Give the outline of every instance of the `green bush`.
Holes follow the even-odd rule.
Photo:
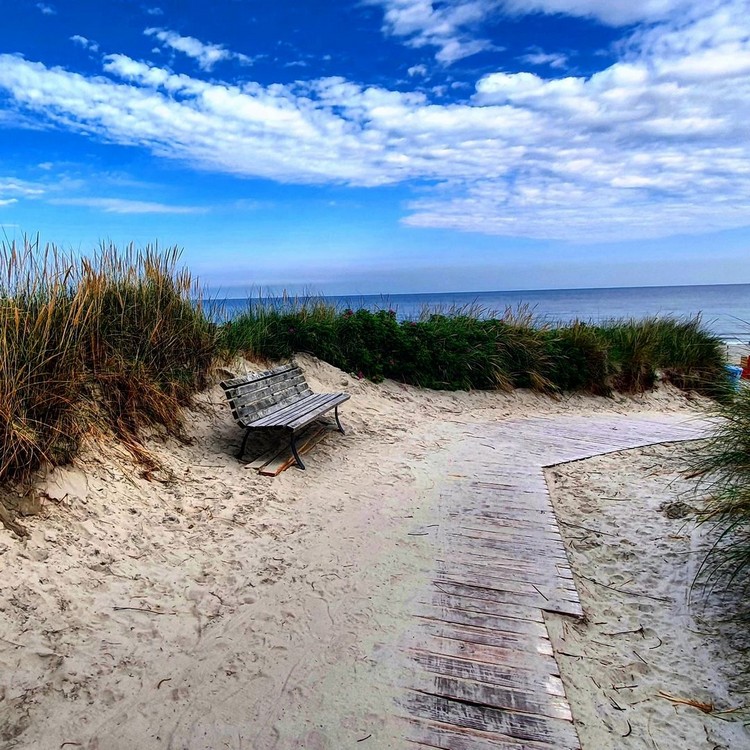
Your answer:
[[[422,314],[419,320],[398,322],[394,311],[339,311],[319,301],[300,304],[281,300],[281,304],[257,305],[224,327],[221,348],[230,353],[242,352],[271,359],[289,358],[297,351],[309,352],[342,369],[379,382],[385,377],[429,388],[453,390],[527,387],[543,392],[576,391],[608,396],[612,391],[641,392],[654,386],[658,372],[678,386],[713,396],[724,394],[727,385],[721,341],[704,331],[699,320],[654,319],[614,321],[604,326],[578,322],[552,329],[535,323],[527,307],[509,311],[500,317],[485,317],[483,311],[474,309]]]
[[[546,342],[549,359],[551,363],[549,375],[551,381],[562,391],[580,391],[596,395],[607,396],[611,394],[611,366],[609,356],[609,345],[596,327],[576,320],[569,326],[554,329],[548,332]]]
[[[455,317],[435,313],[426,320],[405,322],[400,325],[403,339],[401,356],[397,356],[390,376],[403,381],[428,388],[450,390],[497,387],[501,383],[500,360],[493,340],[484,321],[462,315]]]

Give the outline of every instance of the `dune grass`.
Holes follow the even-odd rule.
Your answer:
[[[84,435],[97,432],[113,434],[147,464],[150,459],[142,448],[141,435],[144,427],[160,427],[172,434],[181,434],[181,407],[189,403],[196,390],[202,388],[215,354],[215,328],[191,301],[197,290],[188,272],[177,269],[178,251],[153,248],[119,250],[112,246],[102,246],[92,258],[80,259],[50,246],[43,248],[36,242],[0,244],[0,312],[2,323],[0,350],[0,482],[25,478],[43,463],[62,464],[74,456]]]
[[[742,388],[734,397],[717,403],[713,416],[717,418],[712,436],[700,445],[693,458],[691,472],[699,478],[699,489],[705,500],[698,516],[700,522],[713,528],[714,536],[713,546],[704,563],[702,571],[710,581],[727,584],[738,583],[746,589],[750,584],[750,389]]]
[[[306,351],[347,371],[378,382],[386,377],[425,387],[448,390],[528,387],[543,392],[584,392],[604,396],[614,391],[637,393],[653,388],[658,376],[682,388],[718,398],[728,393],[722,342],[704,329],[699,318],[618,320],[600,326],[579,321],[558,328],[536,321],[528,307],[497,314],[474,308],[432,312],[425,309],[417,320],[398,321],[394,311],[338,310],[320,300],[288,302],[284,304],[255,304],[222,328],[220,339],[224,351],[272,359],[288,358],[298,351]]]

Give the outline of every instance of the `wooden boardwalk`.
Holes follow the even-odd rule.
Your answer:
[[[440,493],[441,522],[436,535],[437,562],[432,582],[414,607],[415,625],[402,650],[408,664],[399,698],[400,712],[406,722],[408,747],[453,750],[579,750],[580,744],[544,621],[543,611],[581,617],[583,613],[543,474],[543,467],[648,444],[691,439],[705,435],[708,423],[675,418],[608,417],[549,417],[511,420],[483,427],[450,452]]]

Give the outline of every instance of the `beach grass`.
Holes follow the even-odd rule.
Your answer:
[[[715,336],[707,334],[698,316],[686,319],[649,317],[642,319],[613,321],[599,328],[599,335],[607,348],[613,389],[624,392],[641,392],[654,386],[659,373],[665,380],[686,390],[694,390],[713,397],[722,397],[728,393],[723,342]]]
[[[739,583],[745,588],[750,586],[750,389],[742,388],[731,398],[716,403],[713,415],[716,419],[716,425],[710,438],[700,444],[691,461],[691,473],[699,478],[699,491],[704,500],[697,519],[713,529],[713,544],[701,571],[710,580],[726,584]]]
[[[306,351],[348,372],[377,381],[387,377],[418,386],[446,390],[499,388],[508,390],[521,387],[549,393],[580,392],[607,396],[614,391],[638,393],[652,388],[659,377],[682,388],[720,399],[728,392],[723,343],[704,328],[700,319],[648,318],[640,320],[614,320],[602,325],[579,321],[556,327],[535,320],[529,308],[508,309],[499,314],[476,308],[431,311],[425,308],[416,320],[399,321],[393,310],[339,310],[320,299],[250,304],[247,310],[222,327],[220,338],[222,349],[229,354],[242,354],[274,360],[291,357],[297,351]]]
[[[215,355],[215,327],[192,301],[197,289],[188,272],[178,268],[178,251],[154,248],[117,250],[113,245],[103,246],[89,258],[80,258],[51,246],[41,247],[38,240],[0,244],[0,313],[3,322],[0,351],[0,482],[27,477],[43,463],[55,465],[67,462],[75,454],[84,435],[95,433],[112,433],[145,463],[150,462],[140,440],[145,427],[159,427],[174,435],[181,434],[181,407],[190,403],[192,395],[206,384],[206,375]]]

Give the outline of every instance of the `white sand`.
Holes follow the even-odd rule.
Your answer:
[[[300,357],[313,390],[348,390],[353,397],[341,410],[348,435],[330,434],[307,458],[308,471],[291,469],[274,479],[257,476],[232,457],[242,434],[231,419],[218,386],[203,394],[203,408],[191,414],[192,446],[154,441],[151,447],[171,473],[152,483],[139,478],[126,458],[110,446],[92,449],[71,468],[56,471],[43,485],[47,496],[42,515],[25,520],[32,534],[24,543],[0,528],[0,748],[78,747],[105,750],[140,748],[280,748],[401,748],[392,712],[392,648],[406,628],[410,600],[434,562],[428,536],[411,535],[429,524],[435,510],[441,434],[519,414],[688,412],[694,405],[670,387],[642,398],[601,399],[578,397],[557,401],[528,393],[438,393],[387,383],[378,386],[354,379],[312,358]],[[679,669],[663,683],[669,692],[691,695],[696,674]],[[631,471],[628,481],[638,485],[642,474]]]

